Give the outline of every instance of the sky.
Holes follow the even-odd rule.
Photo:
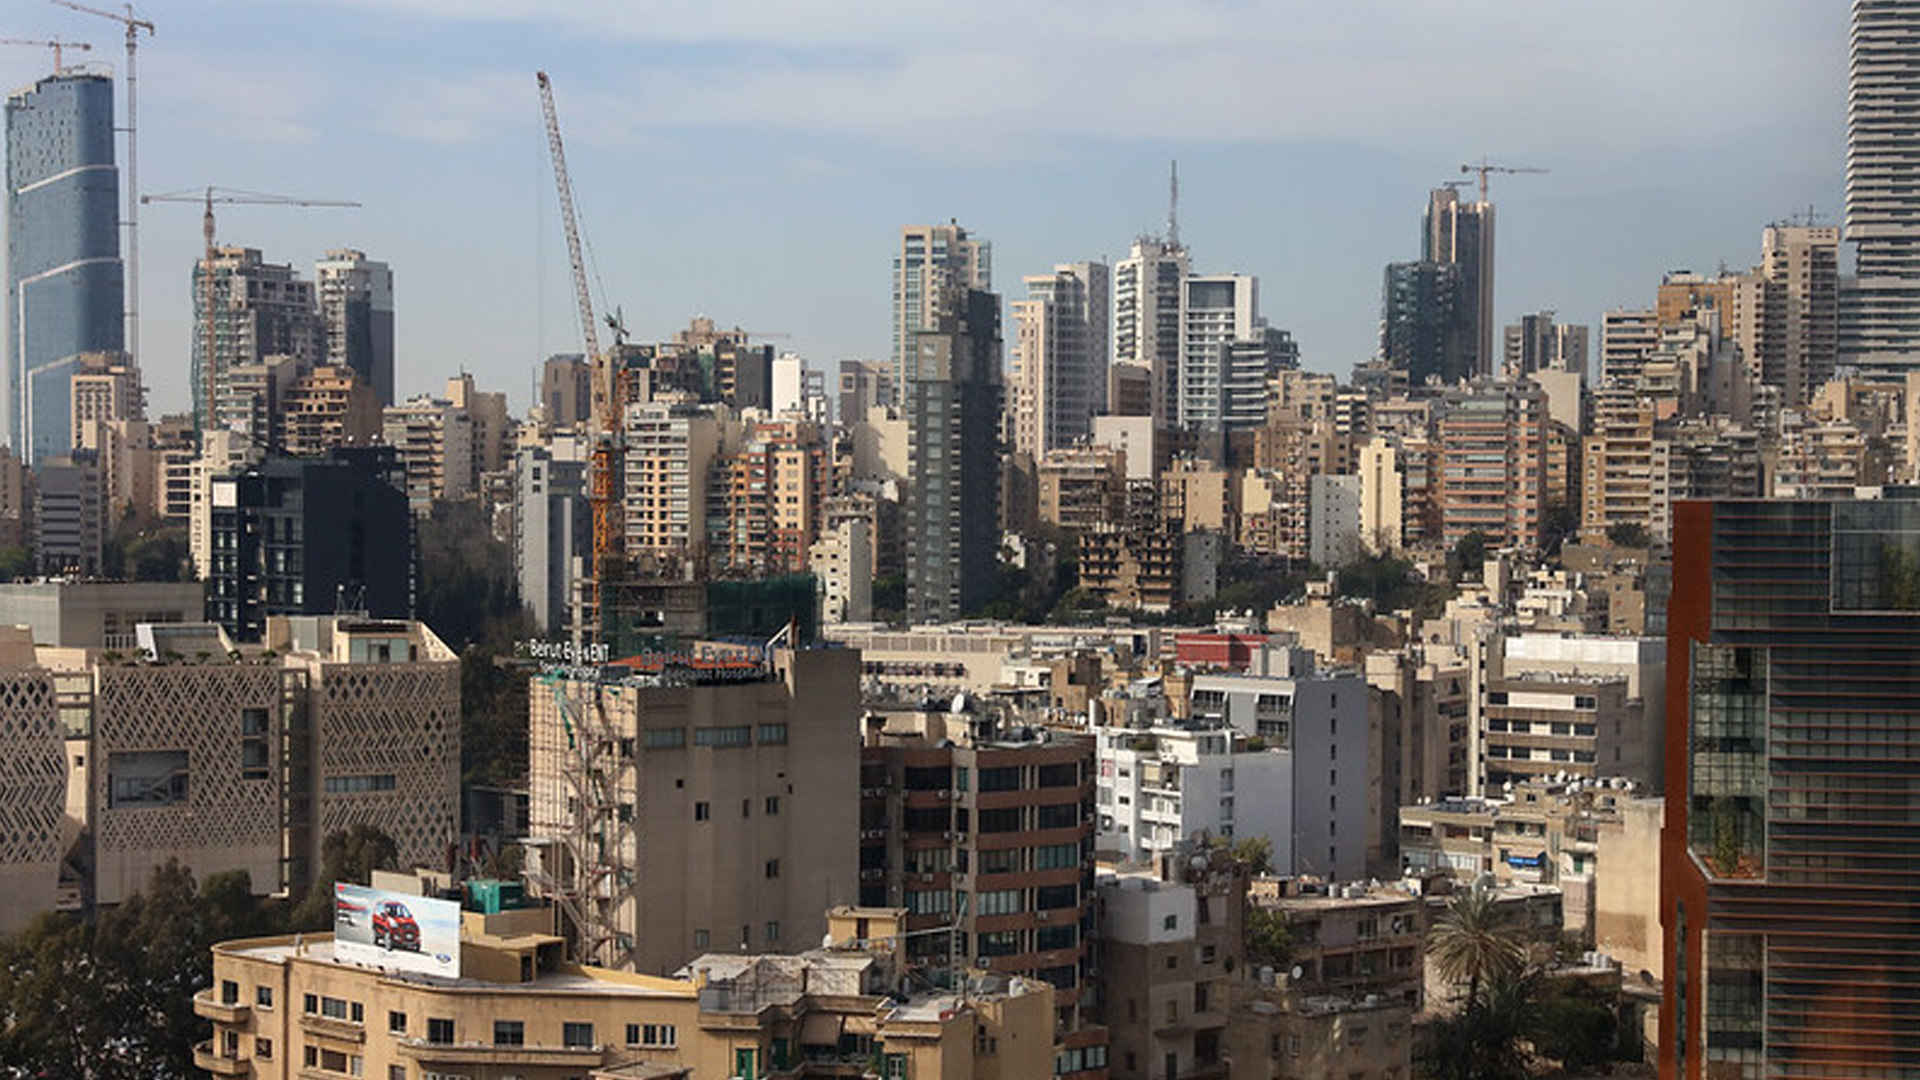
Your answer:
[[[1376,350],[1382,267],[1417,257],[1426,192],[1480,159],[1549,171],[1491,178],[1497,213],[1496,316],[1503,325],[1534,309],[1591,325],[1609,308],[1649,305],[1663,271],[1752,266],[1764,225],[1809,212],[1838,223],[1844,176],[1848,5],[1790,0],[1620,0],[1604,5],[1515,0],[975,0],[963,5],[846,0],[150,0],[137,8],[158,30],[139,44],[140,191],[154,195],[213,185],[298,197],[360,201],[362,208],[218,207],[218,237],[310,272],[328,248],[357,247],[394,268],[400,394],[435,391],[462,369],[524,408],[541,358],[582,348],[534,72],[551,73],[599,311],[618,308],[635,340],[663,340],[697,314],[760,333],[818,367],[887,354],[890,259],[902,224],[956,220],[994,245],[994,288],[1010,301],[1055,263],[1124,257],[1134,236],[1164,230],[1169,162],[1180,163],[1179,228],[1198,272],[1258,274],[1262,315],[1300,342],[1304,367],[1344,375]],[[186,409],[193,263],[201,248],[198,207],[158,202],[141,209],[141,360],[155,413]],[[41,0],[11,0],[0,36],[89,40],[86,61],[125,68],[121,27]],[[21,87],[52,70],[48,50],[0,47],[0,86]]]

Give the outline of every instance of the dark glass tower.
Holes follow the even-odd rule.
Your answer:
[[[7,172],[7,295],[10,332],[7,341],[7,425],[9,442],[29,464],[71,451],[70,381],[82,353],[122,350],[124,282],[119,239],[119,180],[114,158],[113,82],[105,76],[68,74],[48,77],[8,97],[6,104]]]
[[[1920,489],[1889,489],[1882,498],[1838,501],[1724,501],[1677,503],[1669,630],[1665,824],[1662,835],[1661,904],[1666,974],[1660,1073],[1665,1078],[1781,1077],[1876,1078],[1920,1075]]]
[[[937,310],[935,328],[914,333],[914,374],[909,384],[910,493],[907,508],[910,530],[907,582],[907,618],[914,625],[949,621],[976,610],[992,599],[998,582],[1000,445],[999,432],[1003,389],[998,295],[974,289],[952,286]]]

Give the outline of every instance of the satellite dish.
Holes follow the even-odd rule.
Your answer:
[[[949,711],[953,714],[961,714],[965,712],[967,707],[967,701],[965,693],[958,693],[952,700]]]
[[[1289,972],[1289,978],[1296,981],[1302,978],[1304,971],[1303,967],[1299,965],[1294,965]]]

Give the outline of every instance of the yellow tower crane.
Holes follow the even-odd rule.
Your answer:
[[[0,37],[0,45],[14,45],[44,47],[52,49],[54,56],[54,74],[58,76],[64,72],[63,49],[76,49],[87,52],[92,47],[88,43],[55,39],[37,39],[6,37]]]
[[[1495,173],[1512,175],[1517,174],[1547,174],[1549,169],[1527,166],[1508,166],[1494,164],[1484,157],[1479,164],[1464,164],[1459,167],[1462,174],[1477,174],[1479,201],[1483,203],[1489,202],[1489,175]]]

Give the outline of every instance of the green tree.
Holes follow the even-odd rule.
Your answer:
[[[530,666],[500,656],[485,645],[473,645],[461,654],[462,770],[464,784],[509,783],[525,780],[528,768],[528,718]]]
[[[1483,573],[1487,546],[1487,537],[1480,530],[1473,530],[1464,535],[1447,555],[1448,576],[1456,583],[1469,580],[1480,580]]]
[[[330,833],[322,842],[321,866],[312,886],[291,914],[291,929],[318,931],[329,929],[333,924],[334,886],[336,882],[369,883],[373,869],[394,870],[398,868],[398,853],[395,841],[376,826],[360,822],[349,829]]]
[[[1244,925],[1244,938],[1246,953],[1250,964],[1271,966],[1284,971],[1292,962],[1292,943],[1289,927],[1283,914],[1274,909],[1263,907],[1248,907]]]
[[[1634,522],[1620,522],[1609,527],[1606,534],[1610,543],[1616,547],[1635,548],[1644,548],[1650,545],[1651,539],[1649,532],[1644,525]]]
[[[33,567],[32,551],[24,546],[0,546],[0,580],[11,581],[23,578],[31,574]]]
[[[416,544],[421,574],[416,615],[457,652],[479,643],[498,651],[510,650],[514,642],[533,636],[537,628],[519,598],[510,545],[496,539],[479,503],[462,501],[435,503],[431,514],[416,525]]]
[[[1538,1014],[1532,1032],[1532,1041],[1536,1052],[1559,1062],[1563,1070],[1571,1072],[1590,1072],[1615,1059],[1619,1045],[1620,1025],[1615,1008],[1601,993],[1586,986],[1576,985],[1549,991],[1539,999]]]
[[[1466,1010],[1470,1012],[1481,1005],[1481,985],[1492,980],[1512,980],[1524,969],[1525,953],[1521,938],[1491,888],[1477,883],[1467,891],[1455,895],[1433,928],[1428,941],[1428,956],[1442,976],[1457,985],[1464,981],[1468,987]]]
[[[1501,973],[1489,981],[1485,998],[1456,1014],[1435,1019],[1428,1027],[1414,1054],[1415,1073],[1430,1080],[1522,1080],[1529,1076],[1528,1039],[1538,1028],[1535,1000],[1539,990],[1537,977]]]
[[[904,623],[906,604],[906,583],[904,574],[896,571],[876,576],[872,589],[872,601],[874,618],[879,621],[897,625]]]

